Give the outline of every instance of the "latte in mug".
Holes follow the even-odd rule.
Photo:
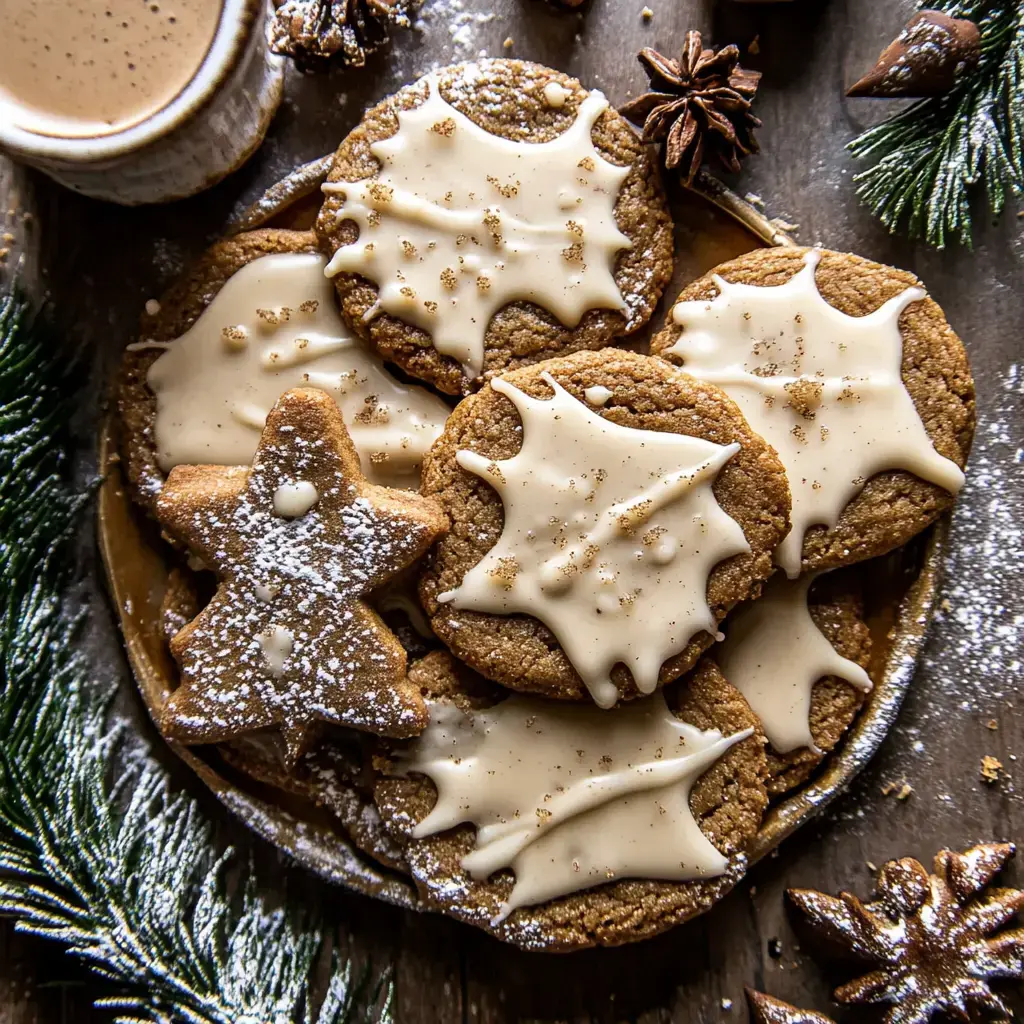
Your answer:
[[[282,95],[283,61],[269,51],[267,39],[268,0],[0,0],[0,149],[85,194],[129,204],[177,199],[208,187],[239,166],[258,146]]]
[[[81,137],[110,134],[136,124],[167,105],[195,75],[214,38],[222,7],[220,0],[71,0],[0,0],[0,20],[6,29],[0,36],[0,114],[26,130],[59,137]]]

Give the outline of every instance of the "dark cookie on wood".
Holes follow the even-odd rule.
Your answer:
[[[633,333],[647,322],[671,274],[673,259],[672,223],[657,167],[634,131],[610,106],[596,119],[591,136],[595,148],[610,164],[631,168],[620,187],[614,209],[615,223],[632,244],[615,257],[613,275],[626,309],[591,308],[574,327],[565,326],[553,313],[527,301],[513,300],[494,314],[485,332],[482,374],[472,379],[456,359],[437,351],[427,331],[387,312],[367,319],[378,299],[379,285],[355,272],[341,272],[335,279],[344,316],[353,330],[377,349],[383,358],[450,394],[466,393],[495,373],[578,350],[603,348],[615,339]],[[494,59],[453,66],[435,73],[441,97],[487,132],[518,143],[546,143],[564,134],[572,125],[588,93],[575,78],[537,64],[512,59]],[[428,83],[421,79],[369,110],[337,150],[328,183],[358,182],[377,176],[382,168],[370,147],[397,134],[397,112],[420,106],[428,97]],[[330,256],[359,237],[359,226],[345,215],[343,196],[328,191],[316,227],[323,249]],[[557,106],[546,99],[545,87],[557,89]],[[508,173],[508,167],[495,169],[494,174]]]
[[[583,403],[587,389],[606,388],[613,396],[593,411],[621,426],[694,436],[722,445],[738,443],[741,448],[719,472],[711,489],[721,509],[739,525],[751,550],[718,563],[707,578],[706,597],[713,618],[719,622],[735,604],[758,595],[761,583],[773,573],[772,551],[788,528],[789,494],[782,468],[771,448],[750,430],[734,404],[717,388],[675,371],[665,361],[616,349],[581,353],[507,373],[502,379],[528,395],[547,400],[553,391],[541,376],[547,373],[573,397]],[[458,656],[478,672],[513,689],[568,700],[590,700],[585,684],[549,628],[530,614],[501,615],[458,609],[438,601],[439,596],[458,587],[467,573],[497,544],[506,521],[501,497],[486,481],[460,467],[455,454],[467,448],[495,461],[513,458],[524,444],[521,420],[512,401],[489,386],[460,402],[424,463],[423,492],[440,500],[452,522],[451,532],[431,551],[421,580],[420,597],[436,634]],[[663,663],[658,681],[665,684],[692,668],[714,637],[700,629],[681,650]],[[630,671],[619,663],[610,674],[622,697],[636,697],[637,691]]]
[[[424,899],[437,910],[493,933],[501,939],[527,949],[564,952],[595,946],[613,946],[650,937],[705,911],[733,887],[745,871],[742,852],[759,827],[767,801],[763,783],[765,741],[747,704],[724,680],[714,663],[706,659],[690,680],[667,695],[675,716],[703,730],[717,729],[728,735],[752,727],[754,734],[734,745],[697,780],[690,793],[689,807],[703,835],[729,860],[725,874],[711,879],[681,882],[625,879],[604,884],[533,906],[520,907],[498,924],[493,919],[513,886],[512,872],[503,870],[486,881],[474,881],[459,863],[474,846],[474,829],[466,824],[427,838],[411,839],[412,828],[428,814],[438,798],[434,784],[423,775],[399,775],[402,761],[385,753],[374,761],[381,774],[374,795],[386,826],[405,844],[405,856]],[[437,651],[410,668],[410,679],[418,683],[427,701],[453,703],[468,713],[494,705],[500,698],[499,689],[476,676],[445,653]]]
[[[975,391],[964,346],[933,299],[925,297],[909,303],[898,317],[898,331],[902,341],[902,380],[935,452],[961,468],[965,466],[975,427]],[[869,478],[841,512],[834,527],[811,525],[804,535],[801,572],[820,571],[882,555],[908,542],[954,504],[954,494],[903,469],[882,471]],[[820,258],[813,276],[821,297],[830,305],[853,319],[867,316],[920,282],[913,274],[846,253],[790,247],[756,250],[719,266],[683,290],[676,302],[713,300],[719,293],[714,276],[734,284],[771,288],[784,285],[801,272],[810,253]],[[670,313],[668,323],[652,340],[652,352],[686,368],[687,360],[671,350],[685,334]],[[794,523],[797,519],[798,489],[794,486]]]

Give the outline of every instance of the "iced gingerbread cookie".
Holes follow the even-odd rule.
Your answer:
[[[326,263],[311,232],[265,229],[238,235],[216,243],[143,319],[139,340],[125,352],[119,391],[123,455],[135,496],[150,509],[170,469],[181,464],[245,465],[250,462],[268,413],[281,394],[293,387],[314,386],[330,394],[338,404],[369,480],[390,486],[418,489],[420,460],[444,425],[449,409],[440,398],[419,387],[405,385],[386,371],[380,361],[341,321],[334,292],[323,273]]]
[[[873,685],[867,672],[871,649],[870,631],[862,618],[861,603],[849,585],[828,575],[816,579],[812,574],[793,581],[780,572],[766,584],[761,598],[733,612],[724,625],[726,639],[713,654],[726,679],[742,694],[760,720],[768,742],[768,793],[783,794],[804,782],[839,741],[855,719]]]
[[[776,561],[793,578],[803,571],[832,568],[883,554],[907,542],[951,506],[960,487],[975,424],[974,387],[963,345],[914,275],[850,255],[815,249],[775,248],[754,251],[719,267],[684,290],[669,315],[668,325],[652,340],[652,351],[682,366],[690,374],[721,387],[737,402],[751,426],[775,448],[787,470],[792,496],[792,530],[780,546]]]
[[[540,65],[499,58],[454,66],[434,72],[372,108],[340,146],[329,175],[317,228],[348,324],[387,360],[450,394],[466,393],[497,372],[582,349],[598,349],[645,324],[672,272],[672,226],[658,172],[637,135],[600,92],[585,90],[577,80]]]
[[[742,851],[758,829],[765,806],[763,738],[747,705],[709,660],[704,662],[687,685],[608,711],[517,694],[503,698],[445,653],[435,652],[409,671],[422,687],[430,712],[430,724],[418,740],[397,746],[374,762],[381,773],[375,797],[385,823],[405,844],[405,856],[423,898],[437,909],[524,948],[561,951],[624,943],[652,936],[708,909],[738,881],[746,867]]]
[[[781,465],[768,445],[750,430],[734,404],[716,387],[695,381],[658,359],[612,349],[580,353],[504,374],[458,406],[424,463],[424,493],[439,498],[452,522],[452,531],[432,552],[421,579],[420,596],[436,635],[460,658],[482,674],[514,689],[611,707],[619,697],[646,694],[690,669],[714,638],[719,621],[734,604],[756,595],[772,571],[771,553],[788,528],[789,495]]]
[[[420,556],[448,526],[439,504],[420,495],[371,485],[360,472],[359,459],[333,399],[321,390],[295,389],[282,396],[268,418],[251,467],[177,466],[157,498],[156,515],[165,529],[215,572],[220,584],[211,602],[171,640],[171,650],[180,667],[181,683],[164,705],[159,724],[165,736],[186,744],[218,743],[246,733],[275,729],[281,734],[289,765],[310,747],[316,725],[322,722],[385,735],[410,736],[426,725],[426,712],[420,693],[406,681],[406,652],[364,598]]]

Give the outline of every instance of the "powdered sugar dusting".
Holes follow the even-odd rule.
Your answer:
[[[361,483],[327,438],[304,429],[310,392],[290,392],[274,410],[243,491],[204,490],[189,477],[172,474],[159,505],[160,518],[216,569],[223,582],[212,602],[175,641],[184,683],[168,702],[164,725],[185,742],[205,742],[278,724],[293,760],[304,748],[309,727],[317,719],[387,734],[406,735],[416,731],[423,711],[411,688],[404,684],[404,654],[361,596],[410,562],[432,538],[429,524],[379,508],[361,492]],[[320,496],[317,504],[295,519],[285,519],[274,513],[274,495],[283,481],[297,477],[312,482]],[[322,416],[339,416],[325,394],[315,400]]]
[[[944,680],[961,695],[960,707],[975,711],[990,700],[1014,696],[1021,673],[1024,644],[1024,615],[1018,610],[1020,594],[1024,592],[1024,530],[1019,507],[1012,498],[1011,480],[1021,474],[1024,461],[1024,378],[1018,364],[1012,364],[999,382],[999,396],[990,415],[981,417],[970,463],[963,504],[954,517],[949,556],[945,568],[945,595],[935,619],[942,644],[932,644],[925,662],[935,679]],[[977,685],[965,692],[961,682],[967,673]]]

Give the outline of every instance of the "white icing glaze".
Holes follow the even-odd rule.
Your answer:
[[[702,630],[716,633],[717,625],[705,599],[708,574],[719,561],[750,549],[739,525],[720,508],[711,488],[717,473],[738,449],[683,435],[624,427],[600,416],[544,374],[555,395],[549,399],[533,399],[499,377],[490,387],[512,400],[523,422],[523,448],[511,459],[494,462],[472,451],[458,451],[457,462],[496,489],[504,505],[504,529],[497,543],[465,576],[460,586],[437,599],[456,608],[501,614],[525,613],[540,619],[552,631],[599,706],[613,706],[619,693],[609,674],[616,663],[625,663],[642,693],[655,688],[662,664]]]
[[[689,809],[689,793],[694,782],[733,745],[752,734],[751,728],[724,738],[719,731],[703,731],[674,717],[660,692],[645,700],[630,702],[611,712],[515,694],[491,709],[466,715],[448,703],[430,705],[431,723],[411,747],[408,768],[431,777],[439,794],[432,812],[416,826],[413,835],[422,838],[470,821],[477,829],[475,847],[462,861],[463,868],[475,879],[485,879],[505,866],[514,869],[515,884],[496,921],[504,919],[517,907],[539,903],[618,878],[648,878],[679,881],[721,875],[728,861],[702,834]]]
[[[279,516],[289,518],[297,518],[308,512],[319,499],[319,495],[315,485],[308,481],[300,480],[282,484],[276,488],[273,497],[273,506],[275,513]]]
[[[584,394],[588,403],[595,406],[603,406],[609,401],[613,394],[611,390],[602,385],[595,385],[585,389]]]
[[[935,451],[901,377],[902,343],[898,318],[907,305],[926,297],[922,288],[909,288],[864,317],[852,317],[833,307],[820,296],[814,274],[821,254],[812,250],[805,255],[803,269],[782,286],[766,287],[730,283],[715,275],[719,295],[712,299],[677,303],[672,318],[684,331],[668,351],[683,358],[686,372],[722,387],[740,407],[751,427],[775,448],[786,469],[792,495],[792,529],[776,551],[776,560],[791,578],[799,574],[805,533],[816,524],[834,527],[842,511],[872,476],[887,470],[904,469],[955,494],[965,481],[961,469]]]
[[[812,690],[815,683],[825,676],[836,676],[865,691],[872,689],[871,679],[858,664],[841,656],[819,630],[808,609],[807,597],[814,575],[810,574],[793,581],[778,574],[766,585],[763,596],[731,616],[727,625],[727,638],[715,656],[728,682],[741,692],[761,721],[770,743],[780,754],[806,747],[818,752],[812,737],[809,720]]]
[[[256,639],[261,649],[268,669],[273,677],[278,677],[282,675],[287,661],[293,651],[294,641],[293,634],[287,629],[279,625],[273,624],[266,633],[258,634]]]
[[[580,105],[572,127],[547,143],[512,142],[484,130],[441,98],[435,76],[429,76],[429,98],[417,108],[398,112],[399,130],[393,137],[370,146],[381,167],[377,179],[324,184],[324,191],[345,195],[340,218],[358,223],[360,239],[337,250],[326,269],[328,274],[355,272],[377,283],[380,295],[368,318],[383,310],[428,332],[437,351],[457,360],[471,378],[482,372],[485,332],[494,313],[513,300],[528,300],[550,311],[565,325],[573,328],[588,309],[625,307],[613,274],[616,253],[632,244],[615,224],[614,209],[619,187],[630,170],[607,162],[593,144],[590,130],[609,103],[600,92],[591,92]]]
[[[264,256],[244,266],[230,278],[189,331],[172,343],[150,369],[147,380],[158,401],[154,432],[158,464],[165,473],[178,464],[244,465],[250,463],[269,411],[282,393],[296,386],[313,386],[331,394],[342,412],[367,476],[374,482],[417,489],[420,460],[441,431],[450,409],[441,400],[422,388],[406,386],[387,374],[377,358],[352,337],[338,315],[333,289],[323,276],[324,259],[314,254],[284,253]]]
[[[543,88],[543,96],[546,104],[553,108],[559,109],[563,107],[570,94],[558,81],[548,81]]]

